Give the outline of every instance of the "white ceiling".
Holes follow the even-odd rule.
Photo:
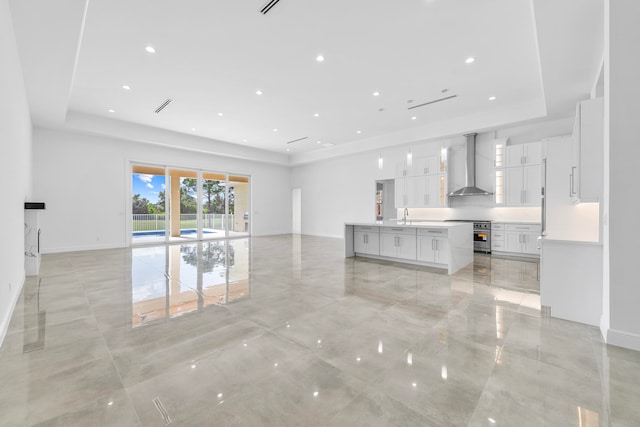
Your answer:
[[[348,152],[483,129],[550,116],[569,116],[577,100],[586,98],[595,81],[602,54],[602,0],[404,0],[393,2],[378,0],[281,0],[266,16],[258,12],[267,0],[56,0],[10,0],[34,124],[46,127],[100,128],[99,123],[109,123],[104,129],[139,125],[138,129],[166,130],[177,140],[194,139],[204,148],[224,142],[271,152],[294,163]],[[454,94],[453,99],[411,110],[407,108]],[[157,115],[154,111],[168,97],[174,101]],[[153,55],[144,50],[149,44],[157,50]],[[469,56],[477,59],[471,65],[464,62]],[[325,62],[315,61],[318,54],[325,55]]]

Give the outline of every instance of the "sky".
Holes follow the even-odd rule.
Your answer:
[[[152,203],[157,203],[158,199],[158,192],[165,190],[165,176],[142,174],[132,174],[132,195],[140,194],[142,198],[146,198]]]

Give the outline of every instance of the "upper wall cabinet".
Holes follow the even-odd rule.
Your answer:
[[[447,175],[447,149],[442,149],[440,155],[416,158],[409,167],[406,162],[397,163],[396,167],[395,190],[395,208],[424,208],[447,207],[447,201],[448,184]]]
[[[574,125],[572,147],[573,145],[572,165],[569,175],[569,192],[574,202],[598,202],[602,200],[603,191],[604,169],[604,105],[603,98],[596,98],[578,103]]]
[[[506,167],[541,164],[542,154],[542,147],[540,142],[533,142],[530,143],[507,146],[506,155]]]
[[[542,145],[541,141],[531,143],[507,146],[506,151],[506,166],[503,177],[505,181],[505,195],[504,200],[506,206],[531,207],[540,206]],[[497,178],[500,171],[496,169]]]

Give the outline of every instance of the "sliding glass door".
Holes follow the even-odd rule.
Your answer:
[[[250,180],[248,176],[233,175],[217,172],[149,165],[132,164],[132,228],[132,244],[237,237],[250,236]]]

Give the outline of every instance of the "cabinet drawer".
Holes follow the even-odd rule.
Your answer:
[[[416,235],[416,228],[406,227],[380,227],[380,232],[383,233],[387,234],[406,235]]]
[[[504,231],[493,231],[492,229],[492,233],[491,236],[492,242],[499,241],[504,241],[505,235]]]
[[[505,224],[501,223],[492,223],[491,227],[492,231],[499,230],[505,230]]]
[[[379,227],[373,226],[367,226],[357,225],[354,227],[354,231],[357,232],[377,233],[379,232]]]
[[[506,230],[508,231],[529,232],[540,232],[541,228],[541,226],[537,224],[507,224]]]
[[[420,235],[430,235],[436,237],[447,237],[448,235],[448,230],[446,229],[442,229],[434,228],[436,229],[422,228],[418,228],[417,230],[417,234]]]
[[[505,251],[505,243],[502,241],[492,241],[491,247],[492,251]]]

